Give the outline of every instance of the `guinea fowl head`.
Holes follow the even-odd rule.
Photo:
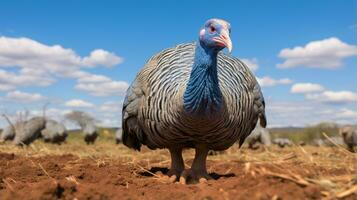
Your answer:
[[[214,116],[213,114],[219,113],[222,107],[222,94],[219,85],[217,70],[217,53],[226,47],[230,53],[232,49],[232,43],[230,37],[230,24],[224,20],[218,19],[211,19],[206,22],[204,26],[200,31],[199,38],[199,42],[196,46],[194,60],[191,72],[184,95],[184,107],[187,112],[193,114],[200,116]]]
[[[230,37],[231,28],[229,23],[223,20],[219,19],[210,19],[205,23],[204,27],[200,30],[199,37],[199,38],[201,45],[209,49],[211,49],[218,52],[226,47],[230,53],[232,49],[232,43]]]

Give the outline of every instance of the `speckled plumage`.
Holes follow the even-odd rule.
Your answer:
[[[261,144],[265,146],[269,146],[272,144],[270,134],[268,129],[266,128],[261,127],[259,123],[258,123],[254,130],[252,132],[248,137],[247,139],[249,142],[249,148],[250,148],[254,149],[260,147],[256,145],[258,145]]]
[[[266,123],[264,110],[265,106],[264,99],[259,86],[254,76],[245,64],[240,60],[229,55],[219,53],[217,59],[217,69],[220,93],[222,93],[222,108],[213,114],[209,115],[201,115],[197,116],[187,112],[184,108],[184,102],[183,98],[193,65],[196,43],[189,43],[180,45],[163,51],[157,54],[150,59],[139,73],[127,92],[123,108],[123,143],[131,147],[139,150],[142,143],[150,148],[167,148],[174,146],[192,147],[196,144],[201,143],[207,144],[209,149],[216,150],[223,150],[228,148],[238,140],[241,145],[254,128],[259,117],[264,128]]]
[[[286,146],[292,146],[293,143],[287,138],[276,138],[273,140],[273,144],[275,144],[282,148],[284,148]]]
[[[0,142],[3,141],[9,140],[13,140],[15,136],[15,130],[13,126],[12,125],[8,125],[10,126],[5,127],[1,133],[0,136]]]
[[[85,125],[82,130],[83,136],[84,134],[84,139],[87,144],[94,144],[94,143],[98,136],[97,129],[94,123],[89,123],[85,124]]]
[[[59,144],[65,141],[67,137],[67,134],[65,126],[61,123],[58,122],[54,120],[46,120],[45,128],[41,131],[42,138],[43,138],[45,142],[48,142],[55,143]]]
[[[44,117],[34,117],[32,118],[21,125],[21,126],[15,128],[17,129],[16,132],[14,140],[13,139],[14,144],[19,145],[24,145],[22,144],[28,145],[38,138],[40,137],[41,133],[45,126],[45,121],[46,121]]]
[[[345,126],[340,128],[339,133],[342,137],[345,144],[346,144],[349,151],[354,152],[354,147],[356,147],[357,145],[357,128],[355,127],[349,126]]]
[[[122,120],[123,134],[123,143],[127,146],[139,150],[142,144],[147,145],[150,149],[161,148],[168,148],[171,156],[171,167],[167,174],[171,181],[179,180],[183,185],[189,180],[203,181],[211,178],[207,172],[206,161],[209,150],[225,150],[238,140],[241,145],[256,125],[259,117],[262,126],[266,127],[265,106],[264,99],[257,81],[246,65],[236,58],[219,52],[226,47],[230,53],[233,46],[230,36],[230,24],[224,20],[216,19],[209,19],[199,33],[199,40],[195,43],[184,44],[162,51],[151,58],[140,72],[129,88],[123,106]],[[196,153],[190,169],[186,169],[182,155],[183,148],[195,148]]]

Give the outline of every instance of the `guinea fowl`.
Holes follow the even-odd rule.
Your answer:
[[[344,143],[346,144],[349,151],[354,152],[354,147],[357,146],[357,129],[356,127],[348,126],[344,126],[339,129],[339,133],[341,137],[342,136]]]
[[[272,142],[271,141],[269,130],[265,128],[262,128],[258,123],[257,125],[247,139],[248,140],[249,148],[252,149],[256,149],[260,147],[261,145],[266,146],[270,146]]]
[[[128,90],[124,101],[122,114],[123,142],[128,147],[140,150],[141,145],[147,145],[150,149],[163,148],[169,149],[171,157],[171,167],[168,173],[172,182],[178,180],[185,185],[189,180],[201,182],[211,178],[207,172],[206,165],[206,159],[209,150],[225,150],[238,141],[240,146],[255,127],[259,118],[262,127],[266,127],[265,106],[264,99],[259,85],[255,77],[246,65],[239,59],[219,52],[226,47],[230,53],[232,46],[230,35],[230,24],[223,20],[217,19],[209,19],[199,33],[199,42],[179,45],[173,48],[167,49],[153,56],[138,74]],[[195,148],[196,154],[190,169],[185,169],[182,154],[183,148]]]
[[[87,123],[82,130],[83,136],[84,134],[84,139],[87,144],[94,144],[96,139],[97,139],[98,135],[97,129],[94,123]]]
[[[63,143],[66,139],[68,135],[66,129],[66,127],[61,123],[54,120],[46,120],[45,127],[41,132],[42,137],[45,142],[47,142],[59,144]]]
[[[46,121],[44,117],[34,117],[29,120],[23,123],[21,126],[17,127],[16,133],[13,142],[16,145],[22,146],[23,145],[28,145],[37,139],[41,136],[41,132],[45,127],[45,123]]]
[[[13,140],[15,136],[15,130],[13,126],[12,125],[8,125],[10,126],[5,127],[1,133],[0,136],[0,142],[3,142],[9,140]]]
[[[82,131],[82,133],[84,137],[84,141],[88,144],[94,144],[94,143],[98,136],[98,133],[97,128],[95,124],[95,119],[87,113],[80,111],[73,111],[65,115],[65,118],[74,123],[80,127]]]
[[[118,144],[122,142],[122,130],[120,129],[118,129],[115,134],[116,145],[117,144]]]

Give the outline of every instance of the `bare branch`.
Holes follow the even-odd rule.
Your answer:
[[[12,128],[15,130],[15,125],[14,125],[6,114],[2,114],[2,115]]]

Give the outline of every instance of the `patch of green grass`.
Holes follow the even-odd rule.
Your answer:
[[[321,123],[314,126],[310,126],[303,128],[298,129],[290,128],[292,129],[286,128],[284,128],[284,129],[280,131],[274,130],[271,131],[271,134],[272,138],[287,138],[294,142],[294,143],[298,143],[301,141],[308,143],[310,143],[315,139],[325,139],[325,138],[322,133],[325,133],[330,137],[338,136],[338,127],[332,124],[333,125],[326,123]]]
[[[98,128],[98,135],[97,142],[110,142],[115,143],[115,133],[117,129],[115,128],[104,128],[100,127],[102,128]],[[71,141],[84,144],[84,139],[81,130],[72,130],[68,131],[68,136],[67,141]]]

